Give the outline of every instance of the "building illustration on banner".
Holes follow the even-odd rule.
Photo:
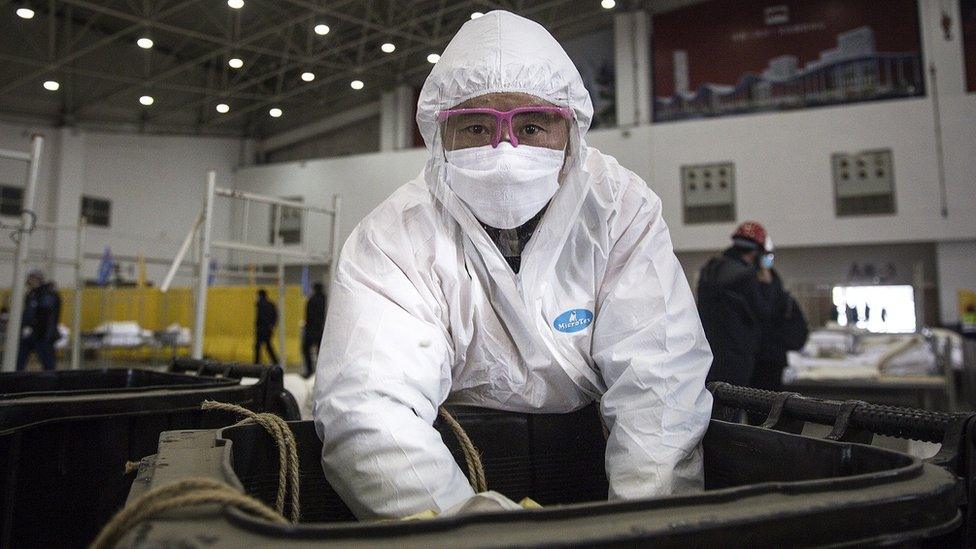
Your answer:
[[[923,73],[918,52],[889,53],[876,51],[874,30],[868,26],[862,26],[837,35],[837,46],[820,52],[820,57],[801,67],[795,55],[780,55],[769,60],[768,65],[760,74],[745,73],[735,85],[706,83],[693,90],[689,89],[689,59],[686,51],[674,50],[673,56],[675,95],[655,98],[655,120],[668,121],[751,112],[779,110],[918,95],[923,86]]]

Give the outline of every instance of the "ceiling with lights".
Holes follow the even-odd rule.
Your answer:
[[[395,1],[307,0],[0,0],[0,119],[95,128],[122,128],[144,132],[216,135],[266,136],[378,99],[380,93],[401,83],[419,86],[456,30],[466,21],[495,8],[513,11],[543,23],[559,39],[613,26],[613,12],[624,8],[613,0]]]

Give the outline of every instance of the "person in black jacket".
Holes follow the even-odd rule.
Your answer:
[[[46,281],[43,272],[39,270],[32,270],[27,277],[26,283],[30,289],[26,297],[22,320],[22,332],[17,359],[17,371],[25,370],[31,352],[35,354],[45,371],[53,371],[56,366],[55,342],[61,337],[58,329],[61,307],[61,300],[52,282]]]
[[[704,330],[714,356],[706,382],[723,381],[738,385],[749,385],[754,372],[756,355],[759,349],[762,327],[769,315],[769,303],[760,296],[758,273],[760,258],[764,251],[766,231],[759,223],[750,221],[742,224],[732,236],[733,245],[724,251],[722,255],[711,259],[701,270],[698,286],[698,308]]]
[[[264,289],[258,290],[258,300],[256,306],[256,311],[254,357],[254,364],[261,364],[260,355],[261,346],[264,346],[266,351],[270,358],[272,364],[278,364],[278,358],[273,347],[271,339],[278,319],[278,313],[274,304],[268,300],[267,293]]]
[[[307,378],[312,376],[315,370],[315,366],[312,356],[312,348],[314,347],[318,353],[324,330],[326,307],[326,299],[322,283],[316,283],[313,288],[313,293],[307,301],[305,311],[305,324],[302,345],[305,371],[303,375]]]
[[[799,306],[794,299],[784,288],[780,276],[771,266],[763,268],[765,276],[760,276],[759,290],[761,298],[767,302],[767,308],[771,314],[761,324],[760,340],[753,374],[748,386],[773,391],[783,390],[782,374],[787,365],[787,352],[801,349],[805,345],[808,335],[806,320]]]

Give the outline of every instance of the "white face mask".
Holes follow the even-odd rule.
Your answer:
[[[564,162],[565,152],[560,150],[522,145],[513,148],[510,143],[503,141],[495,148],[488,146],[446,151],[447,184],[481,222],[498,229],[512,229],[524,224],[541,210],[559,189],[559,175]]]

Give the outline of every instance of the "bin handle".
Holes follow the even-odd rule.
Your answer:
[[[844,403],[830,433],[823,438],[840,442],[856,442],[866,444],[870,444],[873,439],[873,433],[867,430],[859,429],[852,425],[851,419],[854,412],[860,407],[869,405],[867,402],[859,400],[851,400]]]

